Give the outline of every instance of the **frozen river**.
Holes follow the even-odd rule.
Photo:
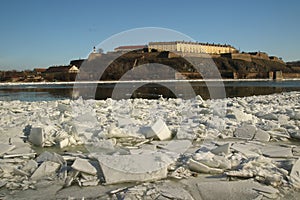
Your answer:
[[[34,101],[0,101],[0,199],[40,199],[42,195],[50,199],[218,199],[299,199],[300,179],[300,149],[299,145],[300,133],[300,91],[297,92],[285,92],[278,94],[232,98],[204,100],[199,96],[191,99],[169,99],[161,98],[157,99],[87,100],[80,98],[76,100]],[[63,89],[64,85],[57,84],[56,87]]]

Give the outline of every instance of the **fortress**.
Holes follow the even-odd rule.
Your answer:
[[[237,53],[238,51],[237,49],[230,45],[224,44],[218,44],[202,43],[196,42],[176,41],[172,41],[170,42],[151,42],[150,41],[148,45],[140,45],[124,46],[120,46],[114,49],[115,52],[128,52],[133,50],[142,49],[148,49],[149,52],[156,51],[162,52],[163,51],[176,52],[183,53],[202,54],[200,53],[206,54],[204,53],[211,54],[216,54],[233,53]]]
[[[148,49],[149,47],[149,51],[151,51],[155,49],[159,51],[168,51],[172,52],[191,53],[199,53],[216,54],[233,53],[238,52],[238,50],[230,45],[214,44],[205,43],[191,42],[179,41],[175,41],[173,42],[149,42]]]
[[[229,58],[235,60],[243,60],[251,63],[253,59],[269,60],[277,62],[284,63],[281,59],[275,56],[270,56],[264,52],[244,52],[240,53],[236,48],[230,45],[226,44],[221,44],[193,42],[179,41],[171,41],[167,42],[149,42],[148,45],[138,45],[120,46],[114,49],[114,52],[123,52],[123,53],[137,50],[141,50],[144,52],[168,52],[168,58],[177,57],[202,57],[213,58],[224,57]]]

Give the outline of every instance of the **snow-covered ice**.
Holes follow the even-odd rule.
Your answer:
[[[104,192],[101,197],[113,198],[143,198],[147,196],[155,199],[159,197],[170,198],[181,196],[188,199],[199,199],[198,195],[202,195],[210,199],[210,195],[226,193],[227,189],[236,188],[237,192],[255,198],[275,198],[299,187],[300,95],[299,91],[272,95],[229,98],[203,101],[201,97],[190,99],[165,99],[149,100],[145,99],[101,100],[67,100],[32,102],[10,101],[0,101],[0,193],[12,198],[31,190],[46,191],[44,184],[53,186],[54,198],[64,194],[66,198],[72,197],[69,187],[84,186],[83,191],[93,191],[88,196],[97,194],[89,186],[93,186]],[[218,174],[212,182],[202,177]],[[172,188],[180,188],[181,194],[176,194]],[[5,192],[11,190],[20,191],[15,193]],[[58,153],[47,152],[48,148]],[[230,192],[223,197],[230,197]],[[226,177],[227,181],[221,178]]]

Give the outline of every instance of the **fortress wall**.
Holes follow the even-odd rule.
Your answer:
[[[220,55],[216,55],[204,53],[193,53],[177,52],[168,52],[168,58],[172,58],[185,57],[191,57],[206,58],[216,58],[220,57]]]
[[[254,58],[261,59],[270,60],[270,59],[267,53],[261,52],[253,52],[255,53],[251,52],[253,53],[249,53],[253,59]]]
[[[178,58],[182,56],[177,53],[169,52],[168,53],[168,58]]]
[[[289,79],[300,78],[300,73],[283,73],[282,75],[284,79]]]
[[[275,56],[270,56],[269,58],[270,60],[275,62],[284,63],[284,61]]]
[[[282,80],[283,79],[283,75],[282,71],[276,71],[275,74],[275,79],[278,80]]]
[[[252,60],[250,54],[242,53],[243,54],[239,53],[227,53],[225,54],[221,54],[221,57],[224,57],[237,60],[242,60],[250,62],[252,62]]]
[[[252,60],[250,54],[245,54],[233,53],[235,54],[231,54],[232,58],[233,59],[240,60],[249,61],[247,62],[252,62]]]
[[[182,57],[191,57],[206,58],[212,58],[212,55],[211,54],[203,53],[191,53],[179,52],[179,55]]]
[[[257,72],[251,72],[247,73],[245,78],[248,79],[253,79],[257,78],[258,74]]]

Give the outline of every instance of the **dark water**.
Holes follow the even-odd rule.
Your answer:
[[[112,97],[116,99],[125,98],[142,98],[155,99],[161,96],[168,98],[187,98],[195,96],[193,94],[200,95],[205,99],[212,98],[218,98],[218,93],[222,93],[222,87],[220,87],[220,82],[216,83],[208,83],[209,87],[208,89],[206,82],[193,82],[189,83],[175,82],[167,82],[163,83],[144,83],[140,84],[136,83],[118,83],[119,90],[115,92],[116,83],[104,83],[98,84],[97,90],[94,84],[84,83],[80,84],[76,84],[76,88],[92,91],[92,95],[87,96],[86,98],[104,99]],[[21,84],[19,85],[0,85],[0,100],[43,101],[65,99],[77,97],[83,95],[73,91],[73,84],[27,84],[25,85]],[[262,95],[285,92],[292,91],[300,91],[300,81],[294,81],[227,81],[223,82],[225,89],[226,97],[239,97],[257,95]]]

